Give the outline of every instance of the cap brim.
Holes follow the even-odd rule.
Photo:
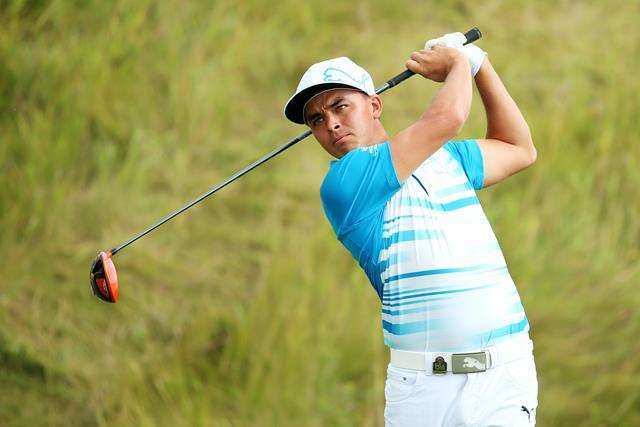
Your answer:
[[[308,100],[320,93],[327,90],[337,88],[342,88],[353,89],[361,91],[361,89],[357,87],[345,84],[337,83],[322,83],[307,88],[291,97],[285,106],[284,112],[286,117],[294,123],[305,124],[304,119],[304,113],[303,109]]]

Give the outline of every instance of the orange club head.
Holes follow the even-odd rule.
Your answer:
[[[106,252],[100,252],[93,262],[90,273],[90,284],[94,295],[104,301],[112,303],[117,302],[119,294],[118,291],[118,281],[115,266],[111,258],[112,254],[110,250]]]

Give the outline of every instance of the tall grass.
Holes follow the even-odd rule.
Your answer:
[[[350,255],[336,242],[319,206],[318,189],[329,159],[313,141],[305,141],[117,256],[122,300],[116,305],[99,304],[89,293],[86,270],[97,249],[112,246],[302,130],[284,121],[281,108],[309,63],[346,54],[370,70],[378,84],[400,71],[407,55],[432,36],[477,25],[485,34],[482,45],[528,120],[540,156],[532,168],[480,194],[521,295],[532,329],[540,386],[539,426],[630,426],[640,424],[640,322],[639,307],[640,202],[638,81],[634,73],[640,65],[640,33],[635,22],[640,10],[638,2],[483,2],[475,7],[458,2],[354,2],[331,5],[319,1],[297,2],[57,1],[35,0],[0,2],[0,418],[3,425],[382,425],[384,367],[388,357],[382,342],[378,301]],[[392,134],[419,116],[437,87],[416,76],[384,95],[384,124]],[[478,96],[461,138],[482,136],[485,124]]]

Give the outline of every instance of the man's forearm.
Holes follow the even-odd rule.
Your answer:
[[[459,52],[451,48],[437,47],[429,51],[414,52],[411,59],[407,61],[407,68],[432,80],[444,83],[435,96],[427,109],[416,122],[395,135],[392,139],[390,148],[397,177],[401,181],[407,179],[420,164],[460,131],[468,115],[472,96],[472,86],[470,66],[466,58]]]
[[[485,108],[487,119],[487,133],[486,138],[500,140],[520,147],[535,154],[535,148],[533,144],[529,128],[522,114],[489,61],[487,57],[475,77],[476,85],[481,96]]]
[[[423,115],[423,118],[429,118],[441,114],[448,115],[452,114],[458,118],[461,126],[468,116],[471,105],[472,94],[472,90],[469,65],[465,58],[461,57],[455,64],[447,76],[442,86],[432,100],[430,105]]]

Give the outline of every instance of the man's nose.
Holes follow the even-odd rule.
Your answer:
[[[327,119],[327,127],[330,132],[332,132],[338,130],[341,126],[339,122],[336,118],[332,116]]]

